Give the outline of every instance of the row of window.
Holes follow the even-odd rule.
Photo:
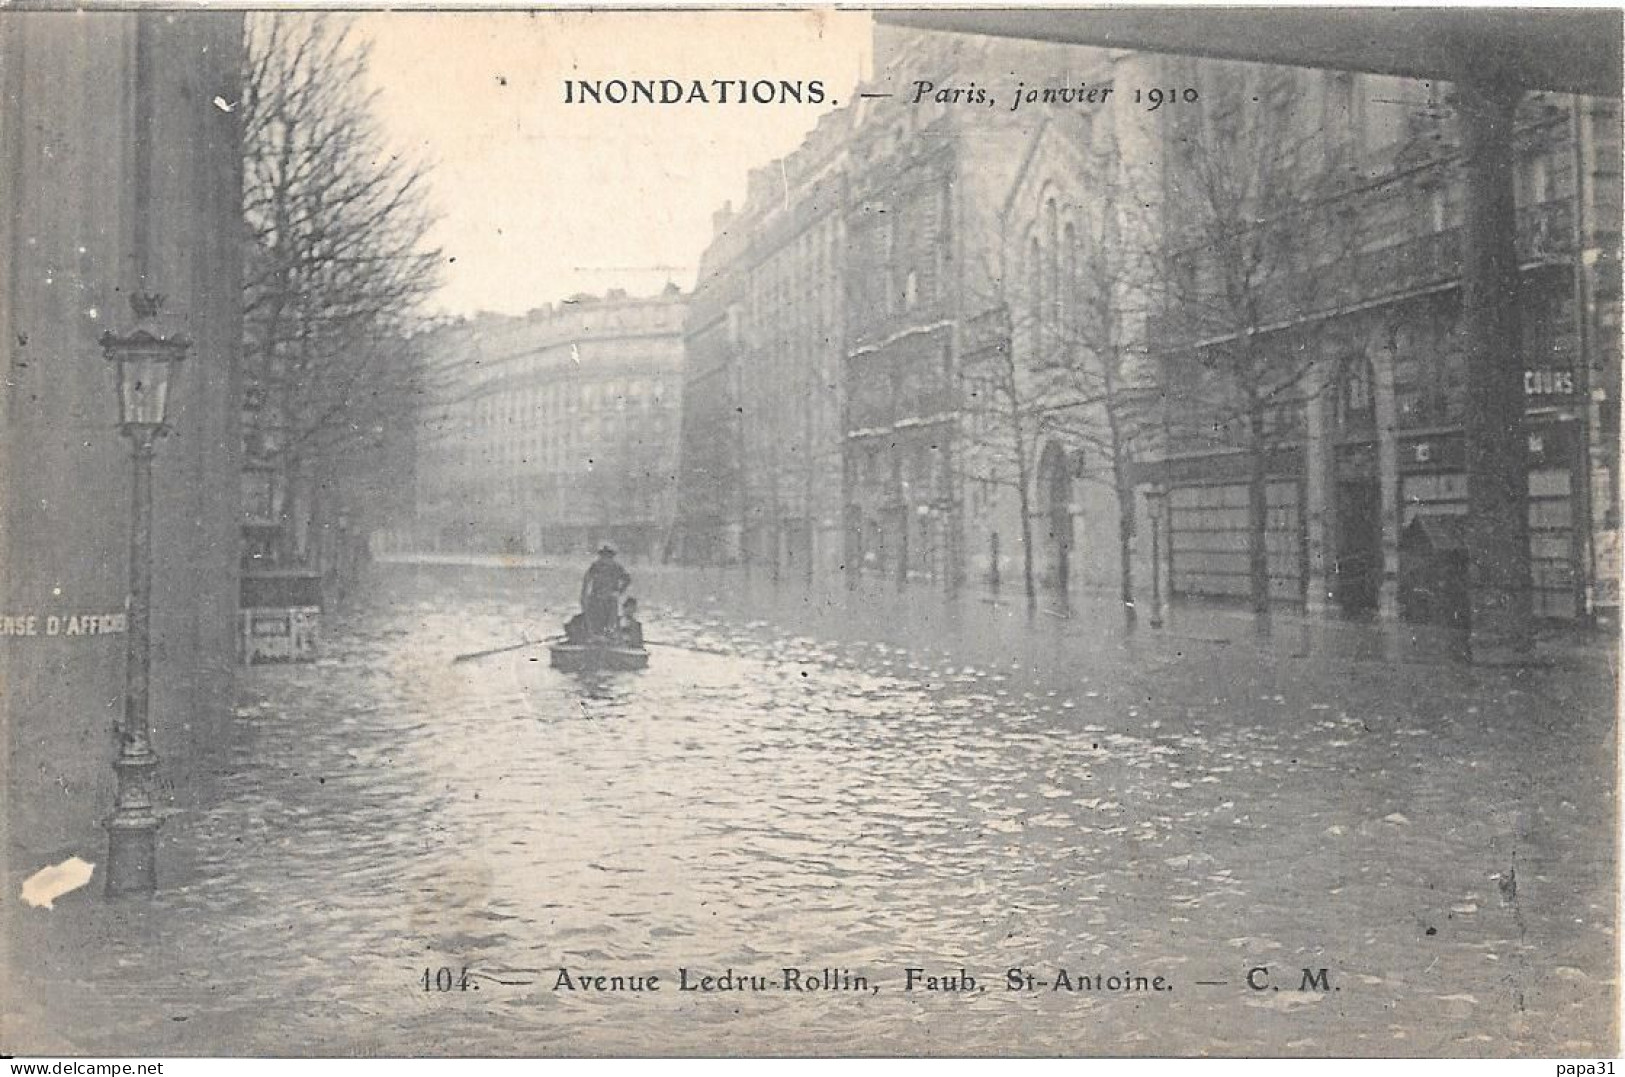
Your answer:
[[[664,379],[636,378],[586,383],[570,382],[514,391],[479,399],[466,409],[468,429],[483,429],[490,426],[527,422],[537,418],[559,419],[566,415],[585,413],[659,409],[666,406],[668,390]]]

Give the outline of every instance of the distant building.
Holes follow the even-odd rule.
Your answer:
[[[744,471],[741,362],[746,234],[731,227],[734,212],[728,205],[714,215],[715,238],[702,259],[697,286],[690,301],[684,333],[684,361],[676,523],[676,554],[680,561],[693,564],[723,564],[741,561],[744,548]]]
[[[779,574],[807,577],[838,572],[841,561],[841,359],[845,328],[844,281],[847,112],[829,113],[794,155],[751,173],[746,204],[737,212],[727,206],[715,216],[715,238],[704,256],[687,324],[679,538],[681,557],[695,563],[746,562]]]
[[[437,329],[422,342],[436,399],[424,408],[417,437],[416,496],[418,543],[449,550],[521,553],[580,553],[601,542],[612,542],[635,558],[665,554],[674,512],[685,298],[674,284],[657,297],[638,298],[616,290],[603,297],[580,296],[515,317],[483,315]]]

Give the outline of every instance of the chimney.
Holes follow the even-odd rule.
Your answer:
[[[723,233],[733,221],[734,213],[731,200],[727,200],[723,207],[713,213],[713,234]]]

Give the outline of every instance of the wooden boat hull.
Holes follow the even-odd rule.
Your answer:
[[[648,653],[645,648],[603,643],[558,643],[549,647],[552,668],[567,671],[593,671],[597,670],[626,671],[642,670],[648,666]]]

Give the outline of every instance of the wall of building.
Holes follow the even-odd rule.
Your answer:
[[[951,125],[941,117],[925,130],[902,135],[894,129],[871,132],[846,217],[850,243],[847,283],[848,333],[844,370],[848,401],[846,412],[846,563],[852,572],[901,581],[913,578],[950,583],[962,572],[956,403],[955,331],[959,310],[960,207],[954,184],[959,172],[958,146]]]
[[[674,519],[681,385],[683,298],[674,287],[654,298],[582,297],[517,318],[484,317],[440,330],[424,346],[441,399],[424,414],[418,449],[418,520],[428,542],[447,548],[517,553],[577,553],[608,540],[635,557],[664,556]]]
[[[1463,196],[1445,87],[1408,80],[1300,71],[1291,76],[1320,152],[1304,175],[1327,161],[1346,192],[1327,208],[1359,222],[1359,248],[1333,272],[1311,305],[1287,303],[1275,335],[1309,349],[1310,366],[1282,424],[1269,467],[1271,592],[1278,599],[1396,613],[1402,581],[1413,572],[1401,540],[1414,519],[1466,513],[1463,434],[1469,362],[1459,325]],[[1618,205],[1600,205],[1591,193],[1601,185],[1595,146],[1602,130],[1617,144],[1617,107],[1550,95],[1529,95],[1518,114],[1516,198],[1529,456],[1529,518],[1536,615],[1569,620],[1585,613],[1597,568],[1590,546],[1617,496],[1616,480],[1598,447],[1618,444],[1614,381],[1590,376],[1617,366],[1617,333],[1598,332],[1598,312],[1615,308],[1611,270],[1595,276],[1584,268],[1618,245]],[[1173,487],[1168,502],[1170,577],[1175,592],[1234,596],[1233,573],[1245,570],[1246,519],[1239,424],[1223,419],[1224,401],[1201,390],[1213,375],[1193,362],[1169,367],[1168,385],[1180,387],[1161,475]],[[1266,85],[1272,70],[1256,65],[1182,62],[1189,76],[1217,86],[1230,69],[1238,87]],[[1171,139],[1201,137],[1169,121]],[[1611,125],[1594,123],[1598,111],[1615,117]],[[1177,352],[1177,335],[1158,341]]]
[[[1347,193],[1359,222],[1349,250],[1313,273],[1285,273],[1262,326],[1288,367],[1302,364],[1302,386],[1268,408],[1266,542],[1272,595],[1284,601],[1395,607],[1401,533],[1421,506],[1445,506],[1403,455],[1460,439],[1464,355],[1454,342],[1463,202],[1446,86],[1402,79],[1133,54],[879,27],[873,90],[911,99],[901,111],[862,100],[837,113],[801,151],[753,176],[753,201],[718,233],[700,289],[716,301],[690,328],[690,376],[717,386],[704,408],[733,407],[737,424],[691,421],[698,475],[731,477],[728,496],[704,498],[707,535],[737,534],[737,557],[781,566],[794,558],[799,507],[789,472],[820,457],[794,451],[798,418],[771,394],[777,386],[814,387],[822,350],[797,343],[807,278],[778,226],[812,215],[811,174],[837,169],[845,178],[841,241],[842,508],[846,572],[895,579],[981,580],[1019,576],[1023,529],[1014,462],[966,401],[968,335],[991,308],[1003,307],[1024,393],[1055,397],[1053,386],[1035,388],[1047,363],[1022,323],[1034,273],[1049,274],[1044,317],[1085,289],[1056,287],[1066,227],[1105,197],[1083,180],[1086,160],[1107,148],[1114,186],[1139,204],[1118,242],[1121,249],[1153,252],[1181,218],[1179,163],[1202,128],[1245,99],[1284,114],[1291,157]],[[1618,106],[1535,95],[1520,113],[1518,198],[1535,477],[1531,508],[1538,606],[1551,616],[1580,610],[1617,562]],[[1146,404],[1131,420],[1135,469],[1180,488],[1161,503],[1169,583],[1180,593],[1234,596],[1245,591],[1246,534],[1244,429],[1211,364],[1192,362],[1160,370],[1172,409]],[[1117,582],[1118,510],[1098,432],[1036,421],[1025,428],[1026,504],[1040,581],[1103,589]],[[981,108],[914,96],[919,85],[991,88],[988,71],[1033,88],[1114,85],[1108,108]],[[1150,341],[1143,364],[1180,342],[1154,288],[1123,288],[1118,307],[1130,347]],[[1361,361],[1366,427],[1350,428],[1332,402],[1352,357]],[[1293,238],[1297,251],[1328,250],[1337,230],[1329,211]],[[1148,86],[1196,91],[1151,113],[1132,93]],[[828,489],[833,467],[810,471]]]
[[[1049,203],[1065,204],[1057,211],[1057,236],[1040,238],[1041,259],[1065,260],[1060,250],[1061,217],[1100,205],[1100,190],[1086,190],[1094,121],[1115,112],[1109,95],[1094,103],[970,109],[962,102],[928,100],[868,124],[854,155],[862,161],[850,213],[854,329],[848,334],[850,560],[861,571],[901,577],[921,575],[953,585],[965,581],[1020,585],[1024,536],[1030,533],[1039,584],[1052,591],[1114,586],[1118,578],[1117,514],[1109,484],[1083,449],[1084,438],[1041,416],[1069,395],[1045,369],[1062,360],[1056,348],[1039,347],[1027,284],[1026,243],[1044,229],[1038,221]],[[1009,41],[942,39],[929,34],[886,34],[876,48],[881,81],[892,91],[913,94],[923,78],[936,84],[966,87],[991,71],[1006,76],[1000,91],[1008,96],[1017,80],[1038,91],[1085,86],[1100,91],[1123,72],[1103,50]],[[1002,391],[981,365],[1016,364],[1011,382]],[[1002,343],[983,340],[988,319],[1002,320]],[[1038,304],[1054,320],[1059,292]],[[1022,413],[1018,438],[1011,408]]]
[[[686,399],[680,539],[683,558],[696,563],[742,562],[783,578],[811,579],[838,573],[841,560],[840,355],[845,334],[844,269],[846,254],[847,149],[854,110],[845,107],[825,115],[797,151],[750,174],[745,204],[716,214],[714,240],[703,257],[686,335]]]
[[[744,243],[734,231],[730,206],[716,214],[718,235],[702,262],[697,286],[689,305],[684,331],[683,401],[679,453],[679,477],[676,514],[677,558],[684,563],[710,565],[737,563],[742,559],[743,401],[741,386],[741,312],[743,308],[743,268],[736,260]]]
[[[1008,323],[1017,366],[1017,391],[1033,412],[1027,446],[1028,496],[1037,583],[1047,593],[1119,590],[1122,582],[1121,526],[1136,527],[1132,481],[1125,470],[1144,447],[1143,398],[1155,375],[1143,349],[1143,323],[1152,280],[1144,253],[1151,241],[1139,152],[1156,118],[1132,102],[1132,87],[1158,84],[1141,57],[1078,49],[1069,84],[1113,89],[1092,105],[1049,111],[1027,135],[997,222],[1000,275],[993,293]],[[967,556],[971,578],[991,578],[994,549],[1000,551],[999,577],[1010,581],[1020,573],[1021,499],[1009,484],[986,482],[989,460],[983,460],[966,498]],[[988,424],[972,414],[967,456],[986,435]],[[1118,462],[1125,466],[1123,509],[1116,491]],[[975,378],[975,360],[962,359],[961,378]],[[963,385],[961,403],[973,414],[975,399]],[[1014,448],[1007,435],[999,441],[1006,458]]]
[[[195,344],[170,393],[171,434],[160,443],[155,466],[152,717],[168,798],[184,802],[196,772],[229,730],[238,554],[238,364],[241,330],[239,247],[241,180],[237,120],[213,100],[237,101],[240,14],[15,13],[0,18],[0,328],[9,369],[0,386],[0,475],[0,625],[0,681],[5,684],[8,840],[19,867],[39,867],[39,854],[73,851],[99,862],[97,823],[111,807],[115,723],[121,714],[126,642],[118,619],[126,612],[130,476],[129,447],[119,433],[114,373],[97,342],[103,332],[132,324],[128,295],[139,290],[161,293]],[[94,633],[74,632],[72,617],[99,615]]]

